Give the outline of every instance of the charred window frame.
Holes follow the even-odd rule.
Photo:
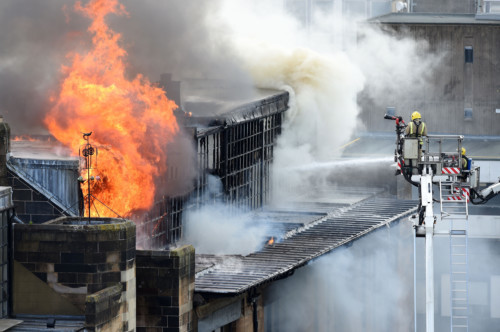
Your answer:
[[[268,202],[270,195],[270,169],[274,154],[274,146],[276,142],[276,138],[281,132],[284,113],[280,112],[265,117],[227,126],[218,131],[204,133],[198,137],[198,162],[201,169],[197,183],[196,198],[197,205],[205,204],[204,200],[219,199],[233,207],[244,209],[255,209],[261,207]],[[218,197],[206,197],[206,191],[208,183],[207,177],[211,174],[218,176],[223,184],[223,193]]]
[[[223,202],[230,207],[249,210],[260,208],[269,201],[271,189],[271,168],[277,136],[281,134],[281,130],[288,101],[288,94],[281,95],[257,106],[254,110],[262,116],[257,116],[250,120],[237,122],[205,128],[194,128],[194,138],[197,150],[197,161],[198,172],[193,191],[184,197],[163,197],[154,204],[153,208],[142,216],[137,224],[137,246],[146,249],[163,249],[179,241],[182,236],[182,223],[184,212],[190,209],[196,209],[206,203],[217,201]],[[209,190],[210,176],[215,176],[222,184],[222,192]]]

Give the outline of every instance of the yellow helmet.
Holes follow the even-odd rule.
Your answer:
[[[418,111],[414,111],[411,116],[411,120],[414,121],[416,119],[421,119],[421,115]]]
[[[466,153],[466,149],[463,147],[462,146],[461,153],[463,155],[467,154]]]

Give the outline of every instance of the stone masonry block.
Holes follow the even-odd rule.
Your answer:
[[[30,201],[26,202],[26,213],[30,214],[45,215],[53,215],[55,214],[53,206],[47,202],[28,202]]]
[[[77,279],[78,274],[76,273],[65,273],[59,272],[57,273],[58,277],[58,282],[68,284],[73,284],[78,283],[78,277]]]
[[[37,263],[59,263],[60,261],[60,254],[56,252],[28,252],[28,262]]]
[[[32,190],[28,189],[18,189],[20,190],[15,190],[12,195],[12,199],[16,201],[18,200],[21,201],[31,201],[32,199]]]
[[[38,241],[22,241],[24,242],[15,243],[16,249],[17,250],[20,252],[38,252],[40,249],[40,242]]]
[[[99,252],[120,251],[125,249],[125,243],[120,242],[116,240],[111,240],[109,241],[104,241],[98,242],[98,252]]]
[[[31,214],[30,221],[35,224],[41,224],[53,219],[58,216],[56,215],[58,214],[51,214],[43,215],[35,214]]]
[[[97,264],[106,262],[107,253],[88,252],[88,254],[86,251],[84,258],[84,263],[91,264]]]
[[[97,272],[97,267],[96,265],[86,264],[55,264],[54,268],[55,272],[65,272],[86,273],[93,273]]]
[[[40,272],[45,272],[50,273],[54,272],[54,264],[52,263],[37,263],[35,269],[35,271]]]
[[[61,255],[61,263],[84,263],[84,254],[80,252],[72,253],[68,253],[62,252]]]

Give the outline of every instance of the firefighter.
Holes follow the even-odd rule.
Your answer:
[[[418,161],[420,161],[422,156],[423,145],[423,141],[422,136],[427,136],[427,129],[425,123],[421,119],[421,115],[418,111],[414,111],[411,116],[411,122],[409,122],[405,130],[405,137],[410,138],[418,138]],[[413,171],[416,171],[416,167],[418,166],[418,162],[410,161],[409,166],[413,168]]]
[[[420,149],[422,148],[423,144],[422,136],[427,136],[427,129],[426,124],[422,121],[421,116],[421,115],[418,111],[414,111],[411,116],[411,120],[412,120],[408,125],[405,130],[405,135],[406,137],[415,138],[419,138],[419,141]]]
[[[458,178],[462,181],[465,182],[469,181],[468,180],[468,179],[471,163],[470,159],[466,156],[466,150],[463,146],[461,149],[461,172]]]
[[[463,146],[461,150],[462,166],[462,170],[467,170],[469,169],[468,165],[469,161],[469,159],[466,155],[466,150]]]

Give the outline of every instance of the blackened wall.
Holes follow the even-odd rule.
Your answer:
[[[123,331],[135,330],[135,224],[131,221],[112,219],[102,219],[99,224],[88,224],[85,219],[81,222],[76,219],[62,218],[42,225],[15,224],[13,228],[14,236],[14,262],[15,266],[13,286],[15,314],[61,315],[84,315],[87,296],[117,284],[121,285],[122,314],[126,315],[123,326]]]
[[[137,331],[160,331],[164,332],[193,331],[193,303],[195,276],[195,248],[189,245],[167,251],[161,251],[141,250],[137,251]]]

